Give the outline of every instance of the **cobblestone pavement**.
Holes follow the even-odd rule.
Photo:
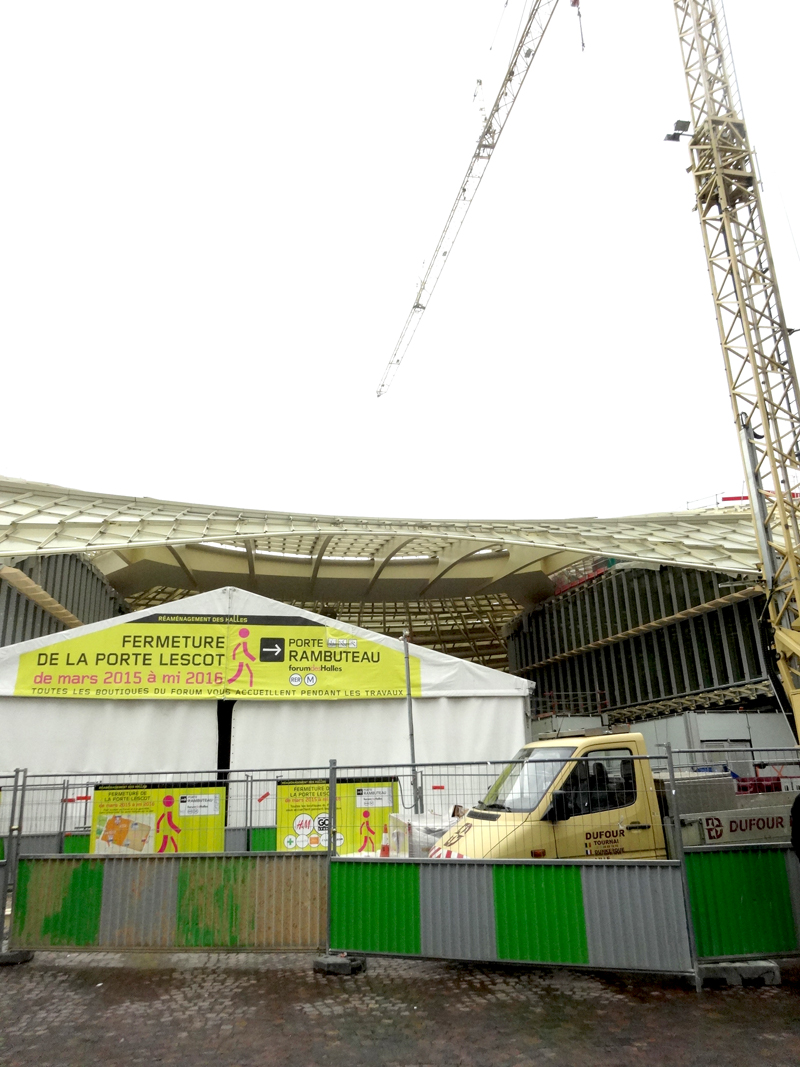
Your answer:
[[[637,1064],[796,1067],[800,1059],[800,969],[787,970],[781,987],[707,990],[699,995],[682,982],[501,966],[373,959],[366,974],[347,978],[314,975],[308,955],[111,955],[38,953],[31,964],[0,968],[0,1063],[5,1067],[128,1067],[139,1063],[195,1067],[206,1063],[227,1067],[338,1065],[381,1067],[561,1067],[630,1067]]]

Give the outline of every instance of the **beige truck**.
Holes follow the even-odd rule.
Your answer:
[[[790,840],[790,806],[796,794],[788,791],[748,795],[737,793],[737,780],[728,772],[710,769],[682,771],[676,775],[674,795],[666,772],[653,773],[641,733],[589,731],[539,740],[524,746],[493,784],[484,799],[474,805],[435,842],[428,856],[443,859],[618,858],[641,859],[665,858],[674,854],[671,838],[672,816],[677,816],[684,845],[711,845]]]

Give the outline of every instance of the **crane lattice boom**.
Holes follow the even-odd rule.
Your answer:
[[[800,393],[764,220],[755,163],[739,100],[722,0],[674,0],[694,129],[690,142],[691,166],[734,417],[738,430],[782,679],[800,727],[800,632],[800,463]]]
[[[434,291],[465,218],[487,168],[520,90],[557,5],[559,0],[533,0],[532,6],[496,99],[490,111],[443,231],[439,239],[391,357],[377,390],[378,398],[388,390],[411,342],[424,312]]]

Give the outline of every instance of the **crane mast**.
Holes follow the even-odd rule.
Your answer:
[[[674,0],[694,130],[689,141],[692,174],[731,400],[740,443],[781,679],[792,708],[797,728],[800,724],[800,392],[765,224],[754,157],[741,108],[722,0]]]
[[[377,389],[377,397],[382,396],[389,388],[405,355],[436,286],[510,114],[559,0],[534,0],[498,94],[483,127],[474,152],[445,225],[418,289],[397,343]]]

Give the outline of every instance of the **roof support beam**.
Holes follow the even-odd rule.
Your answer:
[[[66,608],[53,598],[38,584],[31,579],[20,570],[14,567],[2,566],[0,570],[0,579],[4,580],[21,594],[57,619],[70,629],[83,625],[81,621]]]
[[[319,537],[318,542],[319,548],[317,549],[311,573],[311,579],[309,591],[309,599],[313,599],[318,573],[326,550],[334,535],[329,534],[324,537]]]
[[[244,542],[247,558],[249,575],[251,582],[255,581],[256,574],[255,567],[255,558],[253,544],[253,540],[248,540]]]
[[[190,583],[191,587],[195,590],[199,590],[199,586],[195,574],[189,566],[184,557],[173,545],[167,545],[168,550],[177,562]]]
[[[372,575],[364,595],[364,600],[368,597],[386,566],[392,559],[404,547],[415,539],[414,537],[394,537],[387,542],[383,547],[379,555],[375,557]]]
[[[433,576],[420,591],[419,598],[428,596],[432,587],[450,571],[460,564],[465,562],[477,554],[487,549],[496,547],[496,543],[492,542],[477,543],[460,539],[453,542],[444,553],[440,556],[436,570]]]
[[[473,596],[485,591],[498,582],[529,567],[534,567],[538,570],[544,570],[541,564],[553,554],[546,550],[512,545],[507,548],[505,557],[488,579],[473,590]],[[576,555],[576,559],[581,557]],[[536,564],[540,564],[537,568]]]

